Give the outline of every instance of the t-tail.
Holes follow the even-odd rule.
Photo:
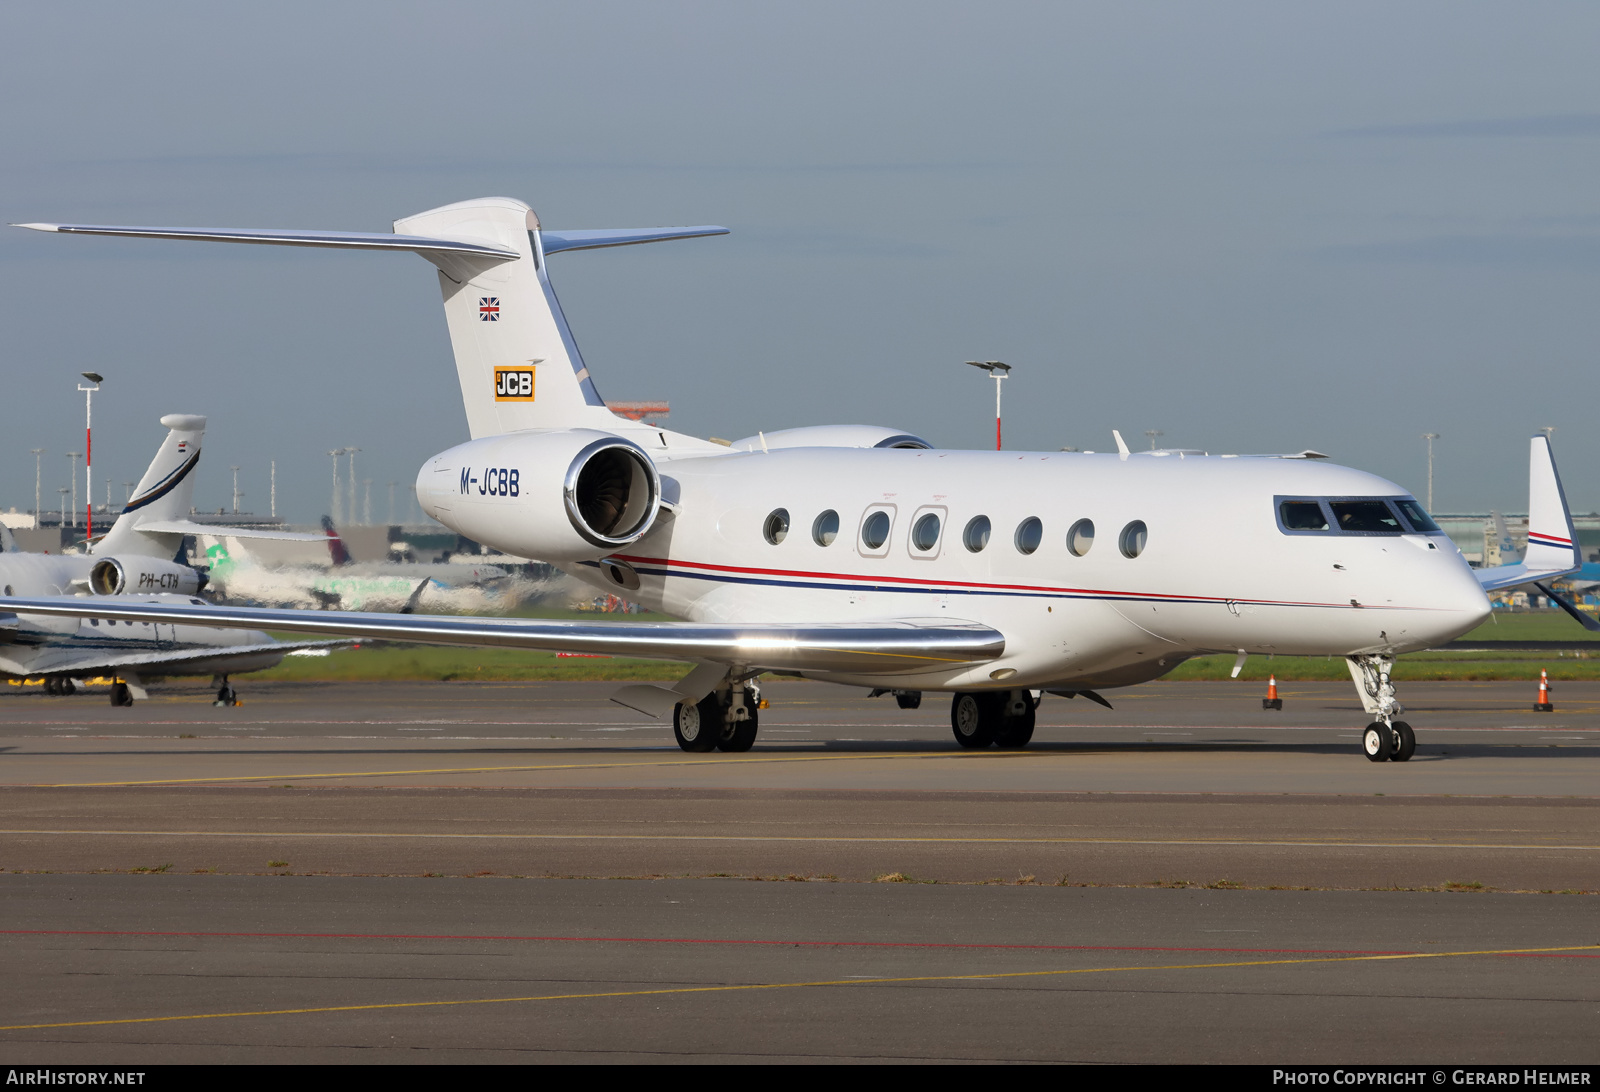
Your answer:
[[[185,519],[191,511],[196,467],[199,462],[207,418],[199,415],[168,414],[160,422],[170,430],[134,493],[108,533],[93,546],[92,553],[99,555],[130,555],[174,559],[182,547],[183,533],[153,530],[153,526]]]
[[[137,227],[28,223],[16,226],[61,233],[412,252],[436,265],[470,434],[475,439],[519,430],[589,428],[607,431],[634,431],[640,426],[608,411],[582,359],[547,274],[546,261],[554,253],[725,234],[728,229],[714,225],[655,229],[548,230],[526,203],[506,197],[488,197],[444,206],[394,221],[394,234],[324,231]]]
[[[1541,434],[1531,438],[1530,445],[1528,517],[1528,542],[1522,558],[1518,563],[1475,571],[1486,592],[1558,579],[1582,567],[1581,551],[1548,436]],[[1540,587],[1548,595],[1553,594],[1546,588]]]

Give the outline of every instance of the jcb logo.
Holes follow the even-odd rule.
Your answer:
[[[534,369],[530,368],[496,368],[495,369],[495,401],[534,401]]]

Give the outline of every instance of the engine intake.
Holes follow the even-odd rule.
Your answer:
[[[574,528],[591,544],[608,548],[626,546],[644,535],[654,520],[660,499],[660,480],[653,464],[636,445],[619,438],[598,440],[579,451],[567,470],[563,489],[567,514]]]

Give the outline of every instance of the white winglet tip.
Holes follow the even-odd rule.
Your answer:
[[[50,232],[58,232],[62,225],[46,223],[14,223],[9,225],[10,226],[32,230]]]

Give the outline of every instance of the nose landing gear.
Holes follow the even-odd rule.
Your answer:
[[[1362,748],[1370,762],[1407,761],[1415,754],[1416,741],[1413,729],[1408,723],[1393,718],[1405,709],[1396,699],[1396,691],[1391,680],[1393,657],[1385,654],[1366,654],[1346,658],[1366,710],[1378,718],[1363,731]]]

